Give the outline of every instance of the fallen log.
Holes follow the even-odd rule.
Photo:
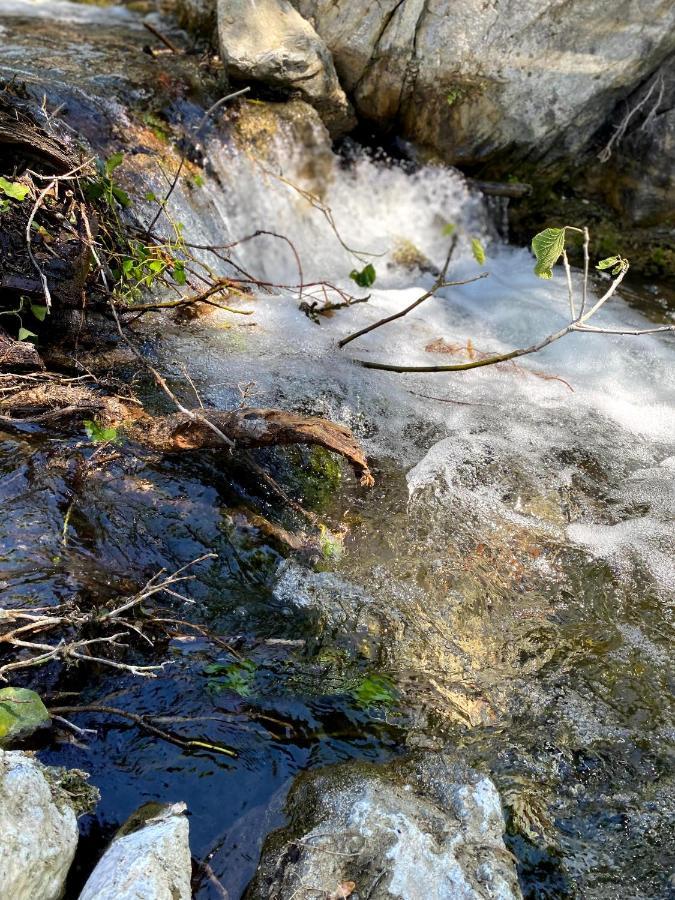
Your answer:
[[[49,425],[52,429],[72,429],[75,422],[80,428],[82,419],[93,418],[103,426],[116,428],[129,439],[149,449],[167,454],[204,450],[216,450],[224,447],[219,431],[238,448],[247,449],[296,444],[320,446],[343,457],[349,462],[363,486],[371,486],[374,482],[364,451],[349,428],[322,418],[307,416],[284,410],[245,408],[229,411],[202,409],[155,417],[149,415],[131,401],[107,395],[89,385],[47,381],[42,384],[18,390],[0,400],[0,422],[7,427],[35,424]],[[211,429],[207,423],[215,426],[216,430]]]
[[[165,453],[205,449],[217,449],[223,445],[217,434],[204,423],[204,418],[243,449],[295,444],[317,445],[342,456],[351,464],[362,485],[369,486],[374,483],[363,451],[350,429],[322,418],[305,416],[284,410],[244,408],[232,411],[194,410],[200,417],[194,420],[182,413],[137,421],[127,430],[128,434],[140,443]]]

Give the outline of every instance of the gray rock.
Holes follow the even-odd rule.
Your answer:
[[[237,79],[259,81],[279,89],[296,91],[319,111],[330,132],[335,135],[345,132],[354,124],[351,108],[338,81],[330,52],[311,26],[286,0],[258,0],[254,4],[248,0],[218,0],[218,32],[221,55],[228,73]]]
[[[595,0],[546,0],[537,4],[498,0],[486,6],[483,0],[367,0],[294,0],[296,8],[312,23],[331,51],[340,77],[361,115],[379,122],[399,122],[410,137],[431,145],[452,162],[474,162],[504,151],[534,160],[572,154],[585,146],[620,98],[628,95],[675,47],[675,6],[662,0],[621,0],[617,5]]]
[[[671,56],[652,77],[619,106],[613,119],[607,145],[611,154],[605,165],[595,165],[594,177],[616,209],[626,213],[631,221],[640,225],[675,224],[675,56]]]
[[[0,894],[10,900],[57,900],[62,894],[65,881],[76,850],[78,835],[76,815],[59,786],[57,775],[34,759],[21,752],[5,752],[0,750]]]
[[[521,897],[513,860],[503,844],[504,823],[499,796],[490,779],[439,754],[413,761],[399,762],[383,768],[351,763],[301,777],[288,799],[291,826],[267,840],[258,872],[246,896],[248,900],[286,900],[308,889],[325,896],[339,896],[338,887],[346,882],[354,882],[354,895],[375,900],[486,900],[513,900]]]
[[[80,896],[80,900],[179,900],[190,899],[191,858],[189,847],[189,825],[184,813],[186,804],[179,803],[166,806],[151,803],[134,814],[120,830],[89,878]]]

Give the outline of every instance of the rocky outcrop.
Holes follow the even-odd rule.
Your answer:
[[[256,4],[247,0],[218,0],[218,33],[221,56],[229,75],[237,79],[256,81],[286,91],[295,91],[318,110],[332,134],[337,135],[349,130],[355,124],[350,106],[338,81],[331,55],[323,42],[308,22],[285,0],[257,0]]]
[[[88,880],[80,896],[80,900],[188,900],[191,896],[190,882],[191,872],[191,861],[188,838],[189,830],[184,803],[170,805],[148,804],[136,812],[120,830]]]
[[[601,159],[594,169],[592,175],[598,189],[603,187],[613,207],[625,213],[631,221],[640,225],[675,224],[675,55],[671,57],[618,108],[601,154]]]
[[[364,3],[349,0],[293,0],[299,11],[312,23],[333,54],[339,76],[361,115],[381,123],[398,122],[409,136],[437,148],[449,162],[462,163],[481,161],[504,151],[542,160],[576,153],[585,146],[619,100],[636,88],[675,47],[675,7],[664,0],[625,0],[611,5],[595,0],[549,0],[535,5],[499,0],[486,7],[482,0],[390,0]]]
[[[504,823],[499,796],[490,779],[439,755],[379,768],[352,763],[301,777],[288,799],[291,826],[267,840],[258,872],[246,895],[247,900],[280,900],[300,895],[309,888],[318,895],[336,898],[352,895],[377,900],[486,900],[514,900],[521,897],[512,857],[506,850],[503,840]]]
[[[0,876],[0,895],[13,900],[56,900],[62,895],[64,883],[75,853],[78,837],[76,814],[60,784],[62,771],[45,768],[36,760],[19,751],[5,752],[0,750],[0,823],[1,829]]]

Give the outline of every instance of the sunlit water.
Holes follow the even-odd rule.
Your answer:
[[[316,323],[299,311],[298,291],[281,288],[232,303],[254,314],[244,319],[223,312],[188,326],[148,325],[149,341],[184,398],[191,397],[186,367],[204,402],[221,407],[270,404],[326,416],[351,426],[372,458],[376,487],[361,489],[346,469],[339,477],[309,453],[267,452],[259,457],[288,491],[314,508],[333,532],[344,534],[342,552],[316,564],[283,556],[240,518],[244,505],[299,531],[304,526],[236,460],[219,455],[187,461],[137,459],[132,448],[77,490],[75,445],[64,462],[48,440],[37,448],[8,435],[2,445],[2,585],[6,603],[52,602],[76,595],[89,602],[134,589],[161,567],[171,570],[211,549],[219,559],[202,565],[186,591],[195,602],[170,614],[209,626],[233,644],[244,663],[186,628],[161,650],[170,660],[161,678],[146,682],[104,673],[68,676],[57,684],[45,673],[39,688],[81,691],[81,699],[163,716],[166,727],[232,746],[239,758],[186,753],[110,720],[88,741],[65,740],[42,751],[44,760],[87,769],[102,791],[101,805],[84,827],[95,849],[138,804],[150,799],[187,800],[193,855],[209,863],[233,899],[241,896],[255,868],[261,841],[282,820],[283,799],[293,778],[304,769],[354,757],[381,759],[415,748],[450,748],[492,775],[514,817],[510,841],[529,897],[662,898],[671,890],[673,832],[671,614],[674,577],[674,338],[574,335],[519,363],[465,373],[402,375],[363,369],[360,358],[404,365],[450,363],[474,354],[525,346],[565,324],[568,298],[561,271],[548,283],[534,277],[529,252],[501,245],[481,199],[452,171],[430,167],[413,173],[354,152],[347,161],[329,157],[318,131],[309,150],[282,128],[269,142],[265,172],[231,141],[208,138],[206,186],[175,191],[172,211],[194,243],[224,243],[263,228],[287,236],[300,256],[304,284],[323,279],[364,296],[347,275],[371,257],[378,274],[370,299]],[[411,303],[432,284],[433,276],[401,262],[403,241],[440,267],[447,249],[446,223],[454,223],[460,240],[448,276],[459,281],[486,270],[490,277],[463,287],[445,289],[407,316],[339,350],[338,339]],[[262,236],[236,249],[233,259],[246,270],[275,284],[298,284],[298,262],[286,241]],[[280,174],[321,195],[345,244],[367,255],[361,260],[345,249],[322,213],[277,178]],[[603,325],[639,327],[649,324],[619,296],[602,312]],[[470,252],[472,236],[486,244],[487,261],[479,267]],[[205,878],[197,877],[199,898],[218,896]]]

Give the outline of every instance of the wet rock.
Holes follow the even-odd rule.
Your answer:
[[[190,900],[191,859],[188,840],[189,828],[183,803],[170,805],[147,804],[134,813],[120,830],[89,878],[80,896],[80,900],[137,900]]]
[[[74,856],[78,838],[76,814],[60,784],[60,772],[48,769],[35,760],[21,752],[7,752],[0,750],[0,821],[2,825],[0,836],[0,894],[12,900],[56,900],[61,897],[66,877]]]
[[[8,687],[0,690],[0,747],[5,747],[13,742],[26,737],[50,722],[50,716],[38,694],[31,690],[23,688]]]
[[[324,43],[311,26],[286,0],[259,0],[254,4],[244,0],[218,0],[218,31],[221,54],[229,74],[237,79],[258,81],[285,91],[298,91],[303,98],[318,110],[332,134],[337,135],[349,130],[354,123],[351,108],[338,81],[331,56]]]
[[[446,757],[434,754],[380,768],[352,763],[303,776],[292,790],[288,803],[291,825],[268,839],[256,877],[246,894],[247,900],[278,900],[300,895],[306,889],[337,898],[339,885],[354,882],[353,896],[373,900],[483,900],[488,897],[508,900],[521,897],[513,860],[503,844],[504,823],[499,796],[490,779]]]

